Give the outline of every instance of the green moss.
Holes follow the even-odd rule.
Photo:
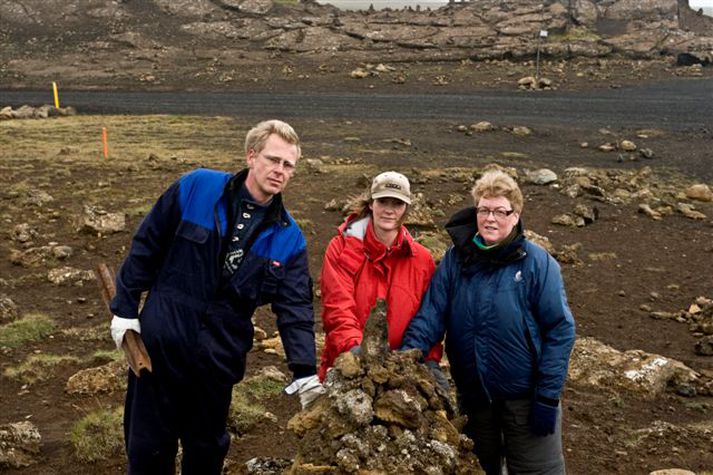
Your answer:
[[[279,394],[283,391],[284,381],[279,381],[267,375],[258,375],[244,380],[233,388],[231,404],[228,421],[229,428],[238,434],[244,434],[248,432],[256,425],[265,418],[266,408],[258,401],[263,401]]]
[[[285,385],[283,381],[279,381],[264,375],[260,375],[245,380],[240,385],[244,391],[254,399],[261,400],[275,396],[281,393]]]
[[[50,378],[54,368],[65,363],[79,363],[79,358],[72,356],[65,356],[46,354],[37,354],[29,357],[17,367],[11,367],[4,370],[4,375],[9,378],[18,380],[24,384],[33,384],[40,381],[44,381]]]
[[[72,429],[70,439],[78,459],[88,462],[103,460],[116,456],[122,452],[124,446],[123,435],[123,407],[113,409],[96,411],[88,414],[76,423]]]
[[[0,326],[0,347],[5,347],[16,348],[24,344],[40,340],[51,334],[55,328],[55,323],[48,315],[36,313],[38,314],[27,314],[20,319],[5,325]]]
[[[230,430],[240,435],[247,433],[263,418],[266,411],[265,407],[258,403],[252,402],[250,397],[242,388],[242,384],[239,384],[234,387],[228,419],[228,426]]]

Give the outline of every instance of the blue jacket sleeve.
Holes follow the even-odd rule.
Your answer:
[[[450,311],[450,293],[452,282],[452,268],[454,264],[455,253],[452,247],[437,267],[426,292],[421,302],[420,308],[407,327],[400,350],[404,350],[416,348],[422,351],[425,357],[433,346],[443,340],[446,329],[446,324]]]
[[[312,281],[309,273],[307,251],[303,249],[286,264],[284,281],[278,290],[271,308],[277,316],[277,325],[289,365],[309,366],[314,367],[316,362]]]
[[[537,373],[536,387],[535,391],[536,395],[551,399],[559,399],[567,374],[570,355],[575,339],[575,322],[568,304],[559,265],[551,256],[547,255],[543,268],[538,270],[539,278],[537,284],[534,309],[540,333],[541,349]]]
[[[133,238],[130,250],[116,277],[116,294],[111,304],[111,309],[114,314],[124,318],[137,318],[141,293],[150,289],[158,275],[180,220],[179,185],[176,181],[162,195],[142,222]]]

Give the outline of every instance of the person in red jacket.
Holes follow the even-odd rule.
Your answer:
[[[408,324],[418,309],[435,268],[433,257],[427,249],[415,241],[403,224],[411,202],[410,183],[404,175],[389,170],[375,177],[369,190],[356,206],[353,212],[338,229],[338,234],[330,241],[325,254],[321,275],[322,317],[325,339],[318,376],[323,381],[338,355],[347,351],[359,353],[365,324],[378,298],[387,302],[388,339],[391,349],[398,349]],[[443,352],[440,342],[427,354],[426,361],[441,385],[448,383],[438,367]]]

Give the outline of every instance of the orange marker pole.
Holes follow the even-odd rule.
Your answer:
[[[56,82],[52,82],[53,89],[54,101],[55,108],[59,108],[59,101],[58,94],[58,90]]]
[[[108,146],[107,135],[107,131],[106,127],[102,127],[102,135],[103,151],[103,155],[106,160],[108,157]]]

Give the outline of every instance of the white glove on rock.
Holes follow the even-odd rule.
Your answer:
[[[285,388],[285,393],[289,395],[297,393],[299,396],[302,409],[306,409],[312,402],[326,391],[320,382],[317,375],[310,376],[294,380],[290,385]]]
[[[111,336],[115,343],[116,347],[120,350],[123,342],[124,336],[127,330],[132,330],[140,334],[140,324],[138,318],[124,318],[114,315],[110,327]]]

